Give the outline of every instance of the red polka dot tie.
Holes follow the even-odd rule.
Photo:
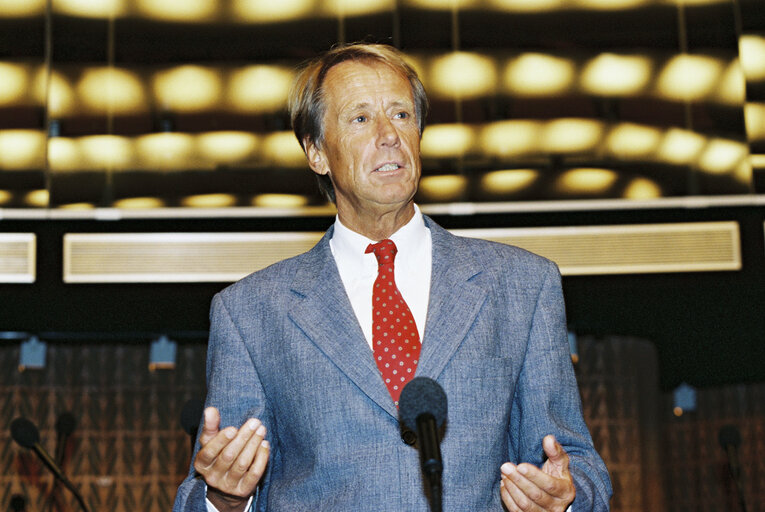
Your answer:
[[[395,284],[394,275],[394,261],[397,250],[394,241],[387,239],[367,246],[366,253],[374,252],[378,262],[378,275],[374,283],[372,299],[372,332],[374,356],[383,379],[397,407],[400,394],[406,383],[414,377],[421,346],[417,329],[411,312]]]

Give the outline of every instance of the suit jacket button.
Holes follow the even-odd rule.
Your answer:
[[[408,429],[405,429],[402,433],[402,439],[404,443],[411,446],[415,444],[417,439],[417,438],[416,434],[412,431]]]

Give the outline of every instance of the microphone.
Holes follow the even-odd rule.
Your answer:
[[[43,463],[54,475],[58,479],[71,491],[84,511],[89,512],[84,500],[75,487],[66,477],[63,472],[54,461],[40,443],[40,437],[38,429],[32,422],[25,418],[20,417],[13,420],[10,428],[12,437],[20,446],[33,450]]]
[[[69,437],[72,434],[76,427],[76,420],[74,416],[71,412],[66,411],[60,414],[55,424],[55,428],[57,433],[57,439],[55,455],[55,459],[59,466],[63,467],[64,458],[66,449],[66,444]]]
[[[725,450],[728,461],[729,470],[734,482],[735,487],[739,498],[740,507],[742,512],[746,512],[746,507],[741,480],[741,469],[738,457],[738,448],[741,443],[741,438],[739,430],[733,425],[724,425],[718,432],[718,440],[721,447]]]
[[[408,428],[417,433],[418,445],[422,470],[425,475],[429,485],[431,510],[435,512],[441,512],[441,478],[443,467],[440,450],[438,430],[443,426],[447,415],[447,397],[441,386],[435,380],[425,377],[416,377],[409,382],[402,391],[399,400],[399,413],[402,423]]]
[[[204,402],[197,398],[192,398],[187,401],[182,408],[180,416],[180,424],[184,431],[190,436],[191,450],[193,455],[197,435],[200,422],[204,412]]]

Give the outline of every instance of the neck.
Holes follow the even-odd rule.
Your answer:
[[[351,214],[345,213],[343,209],[338,208],[338,216],[343,225],[355,232],[375,241],[383,240],[388,238],[411,220],[415,212],[414,203],[411,201],[401,208],[384,212],[377,212],[364,215],[359,212],[355,211]]]

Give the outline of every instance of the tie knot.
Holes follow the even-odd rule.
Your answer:
[[[378,265],[393,264],[397,250],[395,243],[391,239],[386,239],[374,244],[369,244],[365,252],[366,253],[373,252],[378,260]]]

